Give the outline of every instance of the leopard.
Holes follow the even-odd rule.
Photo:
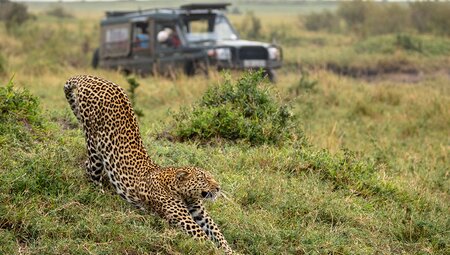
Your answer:
[[[113,188],[117,194],[137,208],[155,213],[167,221],[170,225],[178,227],[195,239],[201,241],[210,240],[226,254],[234,254],[232,250],[218,226],[209,215],[202,202],[209,200],[214,201],[221,194],[220,185],[208,171],[198,167],[163,167],[155,163],[150,157],[143,143],[137,120],[130,101],[126,93],[119,85],[100,77],[89,75],[78,75],[68,79],[64,86],[65,96],[84,133],[87,152],[87,159],[85,163],[86,173],[92,182],[103,188],[105,183]]]

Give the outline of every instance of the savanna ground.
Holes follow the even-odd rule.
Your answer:
[[[144,114],[139,120],[142,136],[152,159],[162,165],[196,165],[209,170],[220,182],[228,197],[206,205],[234,250],[244,254],[450,254],[449,168],[450,132],[450,40],[446,31],[433,26],[424,32],[403,20],[380,19],[379,13],[369,13],[359,25],[345,24],[335,16],[338,6],[315,7],[312,11],[329,10],[311,15],[292,11],[292,6],[275,5],[270,13],[267,8],[255,9],[254,14],[229,15],[243,37],[279,42],[284,48],[285,67],[278,71],[278,83],[270,89],[281,102],[289,104],[295,116],[296,136],[282,143],[251,146],[245,141],[231,142],[220,140],[207,144],[196,141],[174,142],[159,137],[173,121],[172,113],[199,100],[208,87],[223,83],[224,77],[212,71],[209,77],[179,77],[173,80],[162,77],[138,78],[137,105]],[[89,65],[91,53],[98,44],[100,11],[106,8],[103,3],[60,4],[65,11],[75,10],[74,17],[54,10],[54,6],[29,5],[34,18],[12,27],[2,22],[0,28],[0,191],[0,254],[221,254],[209,243],[199,244],[155,216],[138,212],[110,190],[103,194],[84,175],[85,148],[83,135],[65,100],[62,88],[66,78],[81,73],[95,74],[128,88],[126,78],[118,72],[91,69]],[[408,5],[404,4],[387,10],[403,16]],[[19,95],[6,86],[13,75],[14,91],[28,90],[30,94]],[[374,19],[382,23],[382,30],[390,27],[392,31],[381,31]],[[235,80],[241,74],[230,73]],[[448,10],[448,4],[437,9]],[[289,15],[279,11],[290,9]],[[376,7],[369,10],[384,12]]]

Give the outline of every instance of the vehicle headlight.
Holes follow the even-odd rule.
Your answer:
[[[216,56],[218,60],[230,60],[231,58],[231,50],[228,48],[219,48],[215,50],[216,52]]]
[[[280,50],[278,48],[274,47],[270,47],[269,49],[268,47],[269,59],[274,60],[279,60],[280,58]]]

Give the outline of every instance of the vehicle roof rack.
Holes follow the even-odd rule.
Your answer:
[[[107,19],[108,18],[114,17],[118,17],[125,16],[131,14],[140,14],[159,13],[173,13],[177,10],[176,9],[168,8],[154,8],[150,9],[143,9],[145,10],[140,9],[132,11],[105,11]]]
[[[132,11],[106,11],[106,16],[107,18],[111,18],[125,16],[131,14],[137,14],[165,12],[170,12],[174,13],[177,11],[185,11],[189,13],[192,11],[194,12],[197,11],[202,11],[208,10],[206,11],[217,10],[225,10],[229,5],[230,7],[231,3],[196,3],[192,4],[188,4],[180,6],[180,9],[172,8],[158,8],[141,10],[141,9],[136,10]]]
[[[227,8],[227,6],[231,5],[231,3],[192,3],[194,4],[189,4],[180,6],[181,9],[186,10],[206,10],[204,9],[210,10],[215,9],[219,9],[223,10]]]
[[[118,17],[133,13],[137,12],[135,11],[106,11],[106,16],[109,17]]]

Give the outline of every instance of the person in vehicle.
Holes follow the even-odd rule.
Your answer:
[[[147,31],[143,31],[143,29],[138,27],[136,29],[134,41],[134,47],[140,49],[145,49],[149,48],[149,35],[145,32]]]
[[[181,45],[181,41],[178,35],[172,28],[166,27],[157,34],[157,40],[159,43],[167,45],[168,47],[177,48]]]

